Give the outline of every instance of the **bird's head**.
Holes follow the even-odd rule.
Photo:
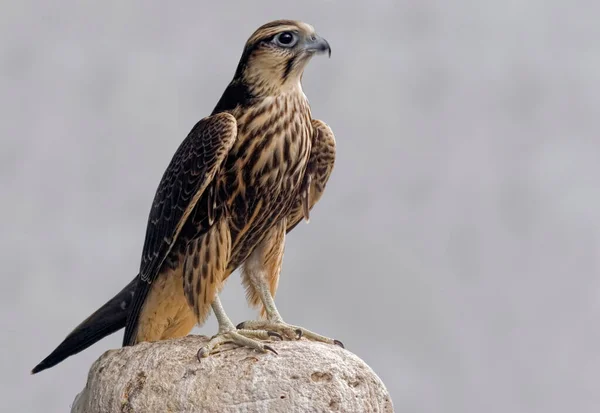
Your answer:
[[[299,86],[303,71],[309,60],[316,54],[327,53],[331,54],[331,49],[327,41],[316,34],[313,27],[303,22],[288,20],[278,20],[266,24],[257,29],[247,41],[235,75],[234,81],[243,82],[254,96],[278,94]]]

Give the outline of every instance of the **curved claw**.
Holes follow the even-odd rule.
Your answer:
[[[245,322],[243,322],[239,323],[236,327],[236,329],[243,329],[244,327]]]
[[[280,334],[276,332],[272,331],[267,331],[267,335],[270,337],[275,337],[282,341],[284,340],[283,336]]]
[[[344,344],[340,341],[335,339],[333,340],[333,344],[338,346],[342,348],[345,348]]]
[[[302,329],[299,328],[295,330],[297,336],[296,337],[297,340],[300,340],[302,338],[303,334],[303,333]]]
[[[206,357],[207,356],[203,355],[203,351],[204,347],[202,347],[198,350],[197,354],[197,358],[200,363],[201,361],[201,359]]]
[[[267,345],[264,345],[263,348],[264,350],[269,351],[270,351],[276,355],[278,355],[278,353],[271,347]]]

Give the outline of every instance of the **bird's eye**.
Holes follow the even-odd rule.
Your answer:
[[[288,31],[277,34],[274,38],[274,41],[278,46],[290,48],[294,46],[297,43],[298,39],[296,34],[292,32],[286,32]]]

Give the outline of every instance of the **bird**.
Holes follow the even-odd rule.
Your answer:
[[[331,128],[323,121],[312,118],[310,106],[302,87],[303,70],[314,55],[331,53],[331,46],[308,23],[292,20],[277,20],[262,25],[247,40],[233,77],[210,115],[200,120],[177,149],[158,186],[149,214],[139,272],[128,285],[75,328],[54,351],[32,370],[32,374],[42,371],[85,349],[104,337],[124,327],[123,346],[185,336],[197,325],[202,325],[212,309],[218,322],[218,331],[198,352],[199,360],[214,353],[219,346],[226,342],[264,352],[277,352],[267,343],[274,338],[306,339],[344,346],[341,342],[285,322],[277,309],[274,299],[281,271],[286,235],[303,220],[309,221],[310,212],[322,196],[335,164],[336,142]],[[246,321],[234,326],[220,302],[219,294],[227,278],[239,267],[248,303],[261,311],[260,319]]]

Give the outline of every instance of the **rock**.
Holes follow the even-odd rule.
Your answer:
[[[220,352],[198,361],[195,354],[208,338],[201,336],[190,336],[179,339],[148,343],[107,351],[92,365],[85,388],[75,399],[71,413],[198,412],[231,413],[236,412],[361,412],[393,412],[392,401],[384,385],[374,372],[360,359],[352,353],[337,346],[306,341],[284,341],[271,343],[279,355],[269,353],[263,354],[244,348],[234,348],[231,344],[223,345]]]

